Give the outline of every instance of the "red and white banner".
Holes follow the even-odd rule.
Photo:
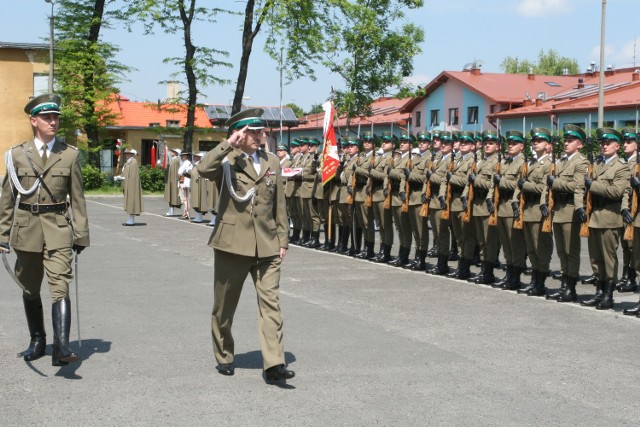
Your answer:
[[[291,177],[297,175],[301,173],[303,169],[301,168],[290,168],[284,167],[286,168],[282,168],[282,176],[285,177]]]
[[[324,140],[322,158],[322,181],[323,185],[330,181],[334,177],[339,166],[340,161],[338,155],[337,141],[335,136],[335,132],[333,124],[335,113],[334,107],[332,101],[328,101],[321,106],[325,112],[323,130],[324,128]]]

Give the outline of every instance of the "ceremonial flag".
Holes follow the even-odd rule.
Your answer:
[[[335,175],[340,162],[338,155],[337,142],[333,124],[335,111],[334,110],[333,101],[328,101],[321,106],[325,112],[323,130],[324,140],[322,158],[322,181],[323,185],[330,181]]]

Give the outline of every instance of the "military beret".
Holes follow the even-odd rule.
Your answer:
[[[530,130],[530,135],[532,140],[539,139],[544,139],[548,142],[552,141],[551,140],[551,133],[546,128],[538,127]]]
[[[34,116],[38,114],[48,114],[46,113],[60,114],[61,97],[56,94],[44,94],[36,97],[32,99],[28,102],[24,108],[25,113],[29,114],[30,116]]]
[[[575,138],[579,139],[583,142],[584,142],[586,138],[586,134],[584,130],[580,127],[572,124],[565,124],[563,128],[563,137],[565,138],[569,137],[570,138]]]
[[[524,137],[522,132],[518,131],[507,131],[506,136],[506,138],[509,143],[513,142],[516,143],[524,143]]]
[[[611,140],[620,143],[622,142],[622,134],[618,131],[612,128],[605,127],[601,128],[598,128],[596,131],[597,136],[599,141],[607,141]]]
[[[461,143],[467,143],[465,142],[471,143],[475,143],[475,137],[474,132],[470,131],[461,131],[459,135],[459,139]]]
[[[489,140],[493,140],[497,141],[498,139],[498,135],[496,131],[492,130],[487,130],[482,133],[482,138],[483,142]]]
[[[431,142],[431,136],[430,132],[426,131],[420,131],[419,133],[418,131],[417,137],[418,141],[426,141]]]
[[[241,129],[246,126],[251,130],[257,130],[264,129],[265,123],[262,117],[264,110],[260,108],[251,108],[237,113],[228,119],[225,124],[231,130]]]
[[[622,137],[623,135],[623,140],[637,140],[638,138],[638,134],[636,130],[627,128],[623,128],[621,131]]]
[[[453,140],[452,133],[448,131],[441,131],[440,133],[440,137],[443,143],[451,143],[455,142]]]

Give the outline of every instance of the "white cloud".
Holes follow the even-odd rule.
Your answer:
[[[605,47],[605,67],[611,65],[615,68],[624,68],[633,66],[634,58],[634,40],[632,39],[620,46],[607,44]],[[595,61],[597,66],[599,65],[600,51],[600,45],[598,44],[591,49],[589,53],[588,63]],[[635,40],[636,60],[635,58],[636,66],[640,65],[640,37]]]
[[[406,76],[403,80],[404,83],[410,85],[420,87],[424,86],[431,81],[432,77],[429,76],[425,74],[416,74],[418,75],[414,75],[407,77]]]
[[[573,9],[572,0],[521,0],[517,8],[518,13],[530,17],[541,17],[553,15],[565,14],[571,12]]]

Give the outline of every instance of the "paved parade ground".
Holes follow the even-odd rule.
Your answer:
[[[30,341],[19,290],[3,269],[0,273],[0,425],[107,425],[354,426],[493,425],[639,425],[640,408],[640,319],[623,316],[621,311],[636,304],[639,294],[615,294],[615,310],[603,311],[523,295],[298,247],[291,247],[283,265],[281,289],[286,361],[297,375],[284,386],[266,385],[262,378],[255,291],[248,280],[235,317],[236,375],[229,378],[216,373],[210,334],[210,316],[213,300],[213,251],[206,244],[213,228],[163,216],[167,207],[160,197],[148,197],[137,227],[123,227],[122,197],[91,197],[87,199],[92,246],[79,256],[79,292],[82,347],[78,348],[75,305],[77,297],[72,283],[73,318],[70,344],[79,354],[82,362],[62,368],[51,367],[50,346],[45,357],[28,364],[16,356]],[[48,343],[52,341],[49,292],[43,291]],[[594,286],[577,285],[581,300],[593,294]],[[591,273],[584,239],[582,275]],[[558,286],[557,280],[548,279],[548,287]]]

